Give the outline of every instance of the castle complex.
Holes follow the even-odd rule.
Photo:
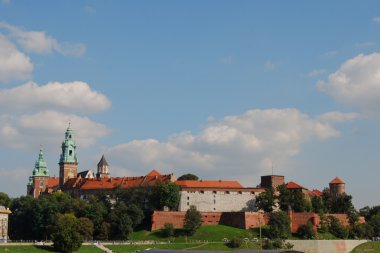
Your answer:
[[[59,178],[49,176],[49,171],[41,148],[32,174],[27,185],[27,194],[37,198],[42,194],[47,194],[60,189],[74,197],[85,199],[92,195],[97,193],[110,191],[116,188],[127,188],[139,186],[149,186],[157,184],[159,182],[174,182],[180,186],[180,200],[178,211],[185,211],[192,205],[196,206],[199,211],[204,212],[223,212],[256,211],[256,197],[267,188],[275,188],[280,185],[286,185],[289,190],[298,191],[302,191],[307,199],[311,199],[312,196],[321,196],[322,192],[318,190],[310,190],[296,183],[291,181],[285,184],[285,178],[280,175],[274,175],[262,176],[260,185],[257,187],[245,187],[236,181],[214,180],[189,180],[177,181],[175,175],[171,174],[162,175],[154,169],[145,176],[131,177],[111,177],[110,172],[110,167],[103,154],[97,166],[97,174],[90,170],[83,171],[78,173],[78,161],[73,131],[69,125],[65,133],[65,137],[61,147],[61,152],[59,162]],[[330,194],[334,198],[345,192],[345,182],[339,178],[335,178],[329,184]]]

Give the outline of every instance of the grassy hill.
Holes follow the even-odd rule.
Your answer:
[[[55,252],[51,246],[40,246],[28,245],[16,246],[4,245],[0,245],[0,252],[13,253],[48,253]],[[94,246],[82,246],[79,250],[74,253],[102,253],[102,250]]]
[[[362,244],[356,247],[351,253],[360,253],[365,252],[376,253],[380,253],[380,242],[368,242],[363,244]]]

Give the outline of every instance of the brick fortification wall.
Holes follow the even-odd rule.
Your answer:
[[[248,212],[201,212],[202,216],[202,225],[225,225],[245,229],[260,227],[268,224],[270,213]],[[163,228],[165,223],[172,223],[175,228],[182,228],[185,215],[186,212],[155,211],[152,216],[152,225],[151,230],[154,231]],[[291,212],[289,215],[291,223],[291,232],[295,234],[301,225],[306,225],[310,220],[316,230],[320,221],[319,215],[315,213],[295,213]],[[346,214],[325,214],[337,217],[343,226],[349,226],[348,219]]]

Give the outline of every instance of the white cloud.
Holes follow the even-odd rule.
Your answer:
[[[343,63],[335,73],[330,74],[327,81],[319,81],[316,86],[322,91],[330,95],[344,104],[358,107],[368,114],[379,114],[380,102],[380,54],[376,53],[365,55],[361,54]]]
[[[380,16],[377,16],[373,18],[372,21],[377,24],[380,24]]]
[[[134,140],[127,143],[118,145],[110,149],[106,154],[115,168],[123,168],[127,171],[133,171],[135,175],[142,174],[150,169],[155,168],[167,173],[174,171],[179,175],[188,171],[192,171],[202,176],[215,179],[224,178],[231,178],[231,174],[236,175],[233,177],[251,185],[253,177],[261,175],[270,169],[272,162],[282,171],[290,168],[286,167],[290,157],[298,154],[303,144],[308,141],[317,139],[322,140],[340,136],[340,132],[328,123],[306,115],[295,109],[269,109],[265,110],[250,110],[241,115],[224,117],[226,118],[211,123],[198,134],[186,132],[171,136],[165,143],[154,139],[140,140]]]
[[[21,46],[25,51],[30,52],[42,54],[51,53],[54,51],[61,53],[62,55],[73,56],[79,56],[84,54],[86,50],[85,46],[80,43],[67,43],[69,42],[60,43],[54,38],[43,31],[27,31],[18,27],[9,24],[5,22],[0,22],[0,28],[8,31],[10,38],[15,40],[17,44]]]
[[[32,73],[33,67],[32,63],[30,62],[30,58],[17,50],[16,48],[7,38],[0,34],[0,82],[8,82],[18,80],[26,80],[30,78]]]
[[[29,82],[23,85],[9,89],[0,89],[0,107],[17,111],[27,111],[47,108],[54,109],[74,110],[77,112],[97,112],[106,110],[110,107],[111,103],[106,96],[96,91],[91,89],[89,85],[84,82],[77,81],[64,83],[53,82],[40,86],[33,82]]]
[[[308,73],[309,78],[310,77],[317,77],[322,75],[326,73],[326,70],[322,69],[315,69],[311,71]]]
[[[86,117],[82,117],[72,114],[66,114],[49,110],[30,115],[22,115],[18,116],[12,115],[0,115],[0,145],[3,146],[17,149],[22,148],[35,147],[41,144],[50,148],[56,148],[57,144],[62,141],[64,132],[70,122],[75,132],[77,144],[83,147],[87,147],[94,144],[96,140],[109,134],[110,130],[102,124],[93,121]]]

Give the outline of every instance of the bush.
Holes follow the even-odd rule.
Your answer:
[[[235,238],[232,238],[230,242],[227,243],[227,246],[231,248],[238,248],[242,245],[243,241],[243,239],[237,237],[233,237]]]
[[[80,233],[80,224],[78,219],[74,215],[70,214],[66,214],[62,215],[60,214],[54,227],[52,236],[53,246],[55,250],[60,252],[69,253],[78,250],[82,244],[83,238]]]
[[[189,235],[193,235],[200,226],[201,226],[202,222],[202,217],[200,212],[198,211],[197,211],[196,207],[192,205],[187,211],[185,215],[184,222],[184,228],[188,233]]]
[[[315,238],[316,232],[315,234],[314,225],[310,222],[308,222],[308,223],[299,227],[297,232],[298,236],[299,236],[304,239],[311,239]]]
[[[344,227],[341,225],[340,221],[336,217],[330,216],[329,215],[330,223],[329,228],[329,232],[339,238],[344,239],[348,237],[348,230]]]
[[[284,240],[282,239],[276,239],[272,240],[266,240],[263,245],[263,249],[280,249],[284,248]]]
[[[166,223],[165,222],[164,227],[162,230],[162,235],[165,237],[170,237],[174,236],[174,227],[172,223]]]
[[[268,237],[272,239],[280,239],[278,238],[285,239],[290,235],[290,219],[287,213],[282,211],[277,211],[279,212],[274,212],[270,214],[270,217],[269,222],[270,228],[268,232]]]

